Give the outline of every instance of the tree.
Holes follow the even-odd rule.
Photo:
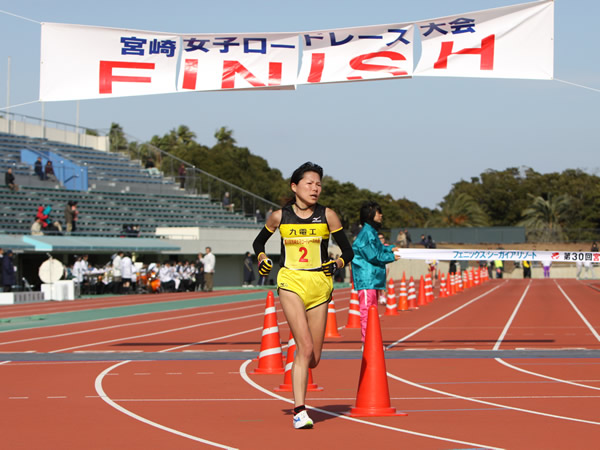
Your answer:
[[[119,124],[112,122],[109,133],[110,151],[113,152],[118,152],[127,150],[128,146],[127,140],[123,131],[123,130]]]
[[[563,224],[567,219],[571,203],[571,199],[569,195],[565,194],[558,196],[554,196],[549,194],[547,199],[529,194],[531,202],[530,206],[522,211],[523,218],[518,225],[526,227],[528,239],[538,240],[542,242],[561,241],[565,239],[566,235],[563,231]]]
[[[465,193],[459,193],[454,195],[446,197],[446,199],[441,205],[441,210],[438,212],[436,211],[427,223],[427,226],[440,227],[483,227],[489,225],[489,218],[473,197]]]

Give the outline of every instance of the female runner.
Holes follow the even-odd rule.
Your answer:
[[[326,325],[328,305],[333,291],[332,275],[353,259],[352,247],[342,229],[341,221],[333,210],[318,204],[323,170],[320,166],[307,162],[293,172],[290,183],[295,198],[281,209],[271,214],[252,245],[258,258],[259,273],[264,276],[272,269],[272,263],[265,253],[265,244],[278,227],[282,238],[280,268],[277,278],[279,299],[296,344],[296,353],[292,369],[292,386],[294,398],[294,411],[293,424],[296,429],[313,427],[313,422],[306,412],[305,403],[309,368],[315,368],[320,361]],[[342,251],[341,256],[335,260],[328,260],[328,244],[331,233]]]

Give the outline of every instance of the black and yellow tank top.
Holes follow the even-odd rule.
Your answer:
[[[317,204],[312,215],[308,218],[304,219],[297,216],[294,211],[292,205],[288,205],[282,208],[282,214],[279,229],[282,241],[281,246],[281,257],[280,266],[295,270],[321,270],[322,263],[328,261],[328,247],[330,231],[327,223],[324,206]]]

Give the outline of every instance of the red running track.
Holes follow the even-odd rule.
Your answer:
[[[83,323],[0,333],[0,352],[29,352],[64,354],[79,352],[109,352],[182,353],[182,360],[158,360],[150,355],[147,361],[0,362],[0,406],[3,412],[3,445],[7,448],[242,448],[247,449],[314,448],[374,448],[462,449],[483,448],[539,449],[593,448],[600,438],[600,359],[595,357],[520,358],[516,349],[600,350],[600,293],[575,280],[494,280],[454,296],[436,300],[418,310],[381,318],[391,403],[409,416],[349,418],[346,414],[355,403],[361,360],[355,359],[324,359],[312,375],[324,391],[309,393],[307,401],[316,424],[314,430],[292,430],[289,395],[273,392],[283,380],[281,375],[250,375],[257,362],[241,358],[229,361],[218,358],[231,352],[259,351],[265,300],[195,308]],[[328,339],[324,348],[342,356],[360,348],[360,329],[341,329],[342,338]],[[439,351],[474,349],[472,357],[429,358],[421,351],[418,357],[409,357],[416,350]],[[337,322],[341,328],[347,321],[349,290],[336,291]],[[509,358],[478,357],[476,350],[514,350]],[[190,351],[215,352],[206,360],[183,360]],[[278,304],[281,340],[287,339],[288,331]]]

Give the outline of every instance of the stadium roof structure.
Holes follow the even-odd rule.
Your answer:
[[[15,248],[32,251],[69,251],[82,253],[87,252],[91,253],[96,252],[102,253],[109,252],[115,252],[121,250],[125,252],[176,252],[182,250],[179,246],[167,241],[159,239],[131,238],[119,238],[80,236],[35,236],[25,235],[23,236],[0,236],[0,244],[5,248]],[[13,242],[4,244],[3,238],[8,238]]]

